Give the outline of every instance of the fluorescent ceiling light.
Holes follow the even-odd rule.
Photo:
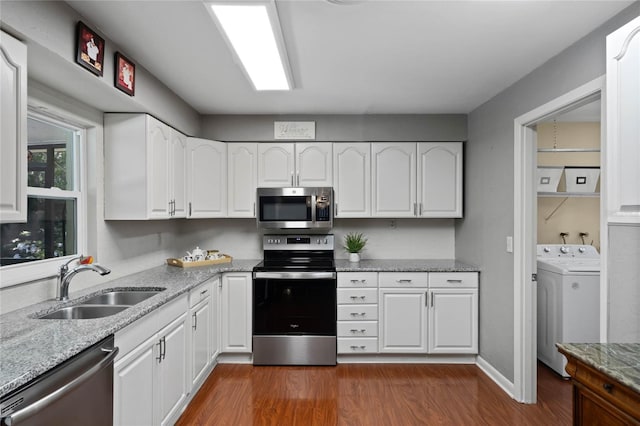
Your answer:
[[[256,90],[290,90],[292,87],[286,54],[274,2],[237,2],[210,3],[210,7],[219,25],[243,66],[245,71]]]

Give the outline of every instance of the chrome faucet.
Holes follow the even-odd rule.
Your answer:
[[[80,255],[71,259],[61,266],[58,277],[58,288],[57,286],[58,293],[56,298],[61,301],[65,301],[68,300],[69,285],[73,277],[80,272],[87,271],[93,271],[98,273],[101,275],[105,275],[110,274],[111,270],[100,265],[96,264],[81,264],[70,270],[68,265],[72,262],[83,259],[83,255]]]

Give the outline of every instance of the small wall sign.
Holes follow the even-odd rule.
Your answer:
[[[274,121],[274,139],[279,140],[315,140],[315,121],[297,121],[293,122],[285,121]]]

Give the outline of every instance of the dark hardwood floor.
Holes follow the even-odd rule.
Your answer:
[[[217,366],[183,414],[176,425],[306,425],[543,425],[570,425],[572,412],[571,385],[543,365],[538,365],[538,403],[534,405],[519,404],[507,395],[475,365],[380,364],[341,364],[335,367],[254,367],[250,365],[223,364]]]

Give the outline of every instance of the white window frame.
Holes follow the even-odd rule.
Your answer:
[[[87,237],[87,220],[86,216],[87,208],[87,161],[86,157],[87,147],[87,128],[72,118],[63,111],[56,111],[56,116],[39,112],[39,108],[29,106],[28,113],[28,118],[33,118],[76,131],[78,135],[77,139],[74,143],[74,151],[78,153],[74,157],[74,190],[64,190],[56,188],[47,188],[27,187],[27,196],[36,196],[65,199],[76,198],[76,241],[77,253],[65,256],[0,267],[0,289],[24,283],[56,277],[60,266],[76,255],[85,253],[88,246]]]

